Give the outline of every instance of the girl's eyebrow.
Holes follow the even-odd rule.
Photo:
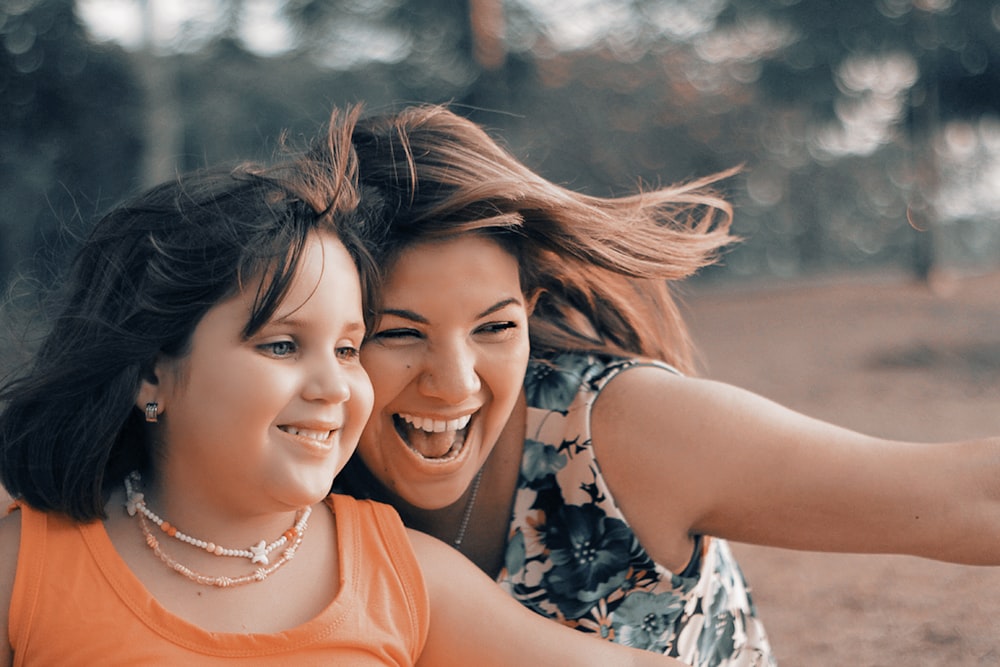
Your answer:
[[[284,316],[273,319],[270,323],[279,324],[283,326],[302,327],[305,320],[296,316],[294,312]],[[347,333],[364,332],[366,328],[363,321],[358,320],[346,323],[343,329]]]
[[[425,324],[430,323],[427,319],[418,313],[405,309],[386,308],[381,311],[381,315],[392,315],[418,323]],[[499,301],[475,316],[475,319],[480,319],[496,312],[512,304],[520,304],[520,300],[514,297],[510,297]]]
[[[366,327],[363,321],[355,321],[347,324],[344,328],[344,332],[348,334],[359,334],[363,335],[366,331]]]

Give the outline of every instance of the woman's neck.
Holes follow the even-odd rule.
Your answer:
[[[383,498],[376,498],[395,506],[407,526],[433,536],[453,546],[464,522],[466,527],[457,548],[490,576],[496,577],[503,562],[503,557],[524,445],[526,412],[526,405],[523,395],[518,401],[494,448],[483,467],[477,490],[473,488],[475,482],[453,503],[446,507],[429,510],[413,506],[379,485]]]

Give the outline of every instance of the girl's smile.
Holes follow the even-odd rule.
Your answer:
[[[333,478],[353,452],[372,403],[372,388],[360,363],[359,351],[364,332],[359,280],[353,262],[343,245],[330,233],[318,233],[308,240],[297,275],[272,318],[247,339],[241,334],[249,315],[249,297],[244,293],[223,301],[208,311],[195,328],[188,352],[175,358],[163,357],[155,366],[155,382],[145,383],[138,402],[157,401],[162,409],[161,424],[165,444],[163,469],[168,476],[175,468],[188,493],[236,511],[249,511],[265,496],[278,508],[309,506],[326,496]],[[245,491],[249,488],[257,489],[254,500]],[[229,475],[219,476],[218,470],[229,470]]]
[[[335,437],[339,429],[335,426],[327,427],[316,426],[311,428],[286,425],[282,425],[277,428],[297,440],[307,452],[312,452],[320,456],[328,455],[333,449],[335,445]]]

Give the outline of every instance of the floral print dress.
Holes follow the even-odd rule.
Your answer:
[[[623,370],[641,364],[673,368],[657,362],[615,359],[580,353],[565,353],[545,360],[531,360],[525,382],[528,407],[526,438],[505,556],[498,582],[514,597],[530,609],[582,631],[594,633],[612,641],[673,656],[691,665],[728,667],[776,664],[742,573],[724,539],[699,538],[699,554],[684,572],[675,574],[653,560],[640,543],[617,506],[603,478],[591,446],[590,415],[594,401],[609,380]]]

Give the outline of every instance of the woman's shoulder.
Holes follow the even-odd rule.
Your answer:
[[[566,351],[558,353],[536,356],[531,359],[526,373],[525,390],[528,407],[560,411],[566,411],[581,391],[595,395],[599,394],[611,380],[630,368],[645,367],[657,368],[673,375],[679,375],[678,371],[665,362],[643,357],[624,357],[580,351]]]

